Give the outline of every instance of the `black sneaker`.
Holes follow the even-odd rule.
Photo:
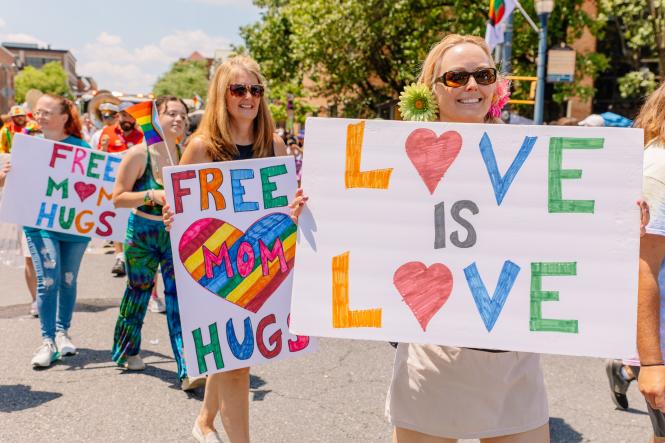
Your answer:
[[[111,272],[115,277],[122,277],[126,275],[125,262],[121,257],[117,257],[113,266]]]
[[[627,380],[622,376],[621,369],[623,365],[622,360],[606,360],[606,372],[610,386],[612,402],[619,408],[626,410],[629,406],[626,394],[629,386],[633,379]]]

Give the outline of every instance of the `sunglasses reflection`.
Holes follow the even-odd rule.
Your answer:
[[[232,84],[228,86],[232,95],[238,97],[244,97],[248,92],[254,97],[262,97],[264,93],[265,89],[263,85],[257,84],[247,85],[249,84]]]

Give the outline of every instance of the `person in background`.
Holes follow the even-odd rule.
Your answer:
[[[102,128],[93,133],[91,137],[90,145],[95,148],[99,149],[99,144],[102,132],[107,127],[116,124],[118,120],[118,115],[119,109],[117,105],[109,102],[105,102],[107,103],[102,103],[99,107],[99,116],[102,122]]]
[[[91,143],[92,137],[96,131],[94,124],[91,119],[89,114],[85,113],[82,118],[82,134],[85,141],[89,144]]]
[[[9,120],[0,131],[0,153],[11,153],[14,134],[20,133],[32,135],[40,131],[36,122],[28,118],[27,114],[21,106],[16,105],[11,107],[9,114]],[[38,317],[38,311],[36,299],[37,285],[37,277],[29,250],[24,235],[21,235],[21,244],[25,262],[24,265],[24,277],[32,300],[29,312],[31,316]]]
[[[13,138],[15,133],[21,133],[30,135],[38,130],[38,124],[34,121],[29,119],[23,107],[16,105],[11,107],[9,114],[11,120],[3,126],[0,132],[0,153],[11,153]]]
[[[302,148],[298,141],[295,137],[292,137],[287,140],[287,154],[294,156],[296,167],[296,176],[299,184],[301,180],[301,172],[303,155]]]
[[[128,102],[123,102],[118,106],[119,112],[117,122],[103,128],[101,134],[98,147],[100,150],[111,153],[123,153],[133,146],[139,144],[143,141],[143,134],[136,124],[136,120],[126,110],[135,104]],[[123,250],[123,244],[119,242],[114,242],[115,257],[115,261],[110,272],[117,277],[124,277],[126,274],[125,256]]]
[[[130,114],[125,111],[135,104],[131,102],[123,102],[118,106],[119,112],[117,122],[102,129],[98,149],[111,153],[121,153],[143,141],[143,134],[136,124],[136,120]]]

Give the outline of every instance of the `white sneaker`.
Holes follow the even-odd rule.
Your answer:
[[[77,350],[75,346],[72,342],[68,334],[68,331],[59,331],[56,333],[56,337],[55,341],[57,348],[62,356],[75,355]]]
[[[207,379],[206,376],[200,376],[198,377],[186,377],[181,380],[181,389],[184,391],[189,391],[194,390],[200,387],[204,387]]]
[[[150,299],[148,309],[149,307],[150,312],[157,313],[163,313],[167,310],[166,309],[165,303],[163,299],[159,297],[155,297],[157,298],[152,298]]]
[[[133,356],[129,356],[126,360],[124,364],[124,368],[131,371],[141,371],[145,369],[145,364],[139,355],[135,355]]]
[[[37,302],[36,301],[31,304],[31,305],[29,313],[32,317],[38,317],[39,315],[37,304]]]
[[[214,430],[204,435],[199,425],[197,420],[192,430],[192,434],[196,441],[200,443],[223,443],[221,438],[215,429]]]
[[[38,348],[33,357],[31,363],[33,367],[49,367],[52,363],[60,358],[60,353],[59,353],[53,340],[51,339],[44,339],[43,344]]]

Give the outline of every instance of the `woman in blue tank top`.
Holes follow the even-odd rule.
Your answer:
[[[158,97],[154,104],[157,108],[159,123],[163,130],[165,142],[149,146],[143,143],[130,148],[120,164],[113,194],[113,200],[116,207],[133,208],[128,224],[125,246],[127,285],[120,307],[115,329],[112,356],[113,361],[128,370],[143,370],[145,366],[140,356],[141,331],[157,270],[160,266],[164,283],[167,321],[172,349],[177,365],[179,379],[183,390],[193,389],[196,385],[187,375],[183,357],[183,344],[169,235],[162,222],[161,209],[164,198],[162,167],[177,165],[181,153],[176,141],[185,134],[187,118],[187,108],[183,101],[173,96]],[[206,379],[200,378],[197,383],[202,383]]]
[[[263,96],[265,81],[256,62],[247,56],[237,56],[228,60],[218,67],[209,87],[207,108],[200,125],[188,144],[180,164],[192,164],[287,155],[285,143],[274,132],[274,125],[266,100]],[[197,441],[204,443],[222,442],[213,426],[216,415],[220,413],[223,426],[230,440],[235,443],[248,443],[250,439],[249,432],[249,367],[208,375],[204,400],[192,432]]]

